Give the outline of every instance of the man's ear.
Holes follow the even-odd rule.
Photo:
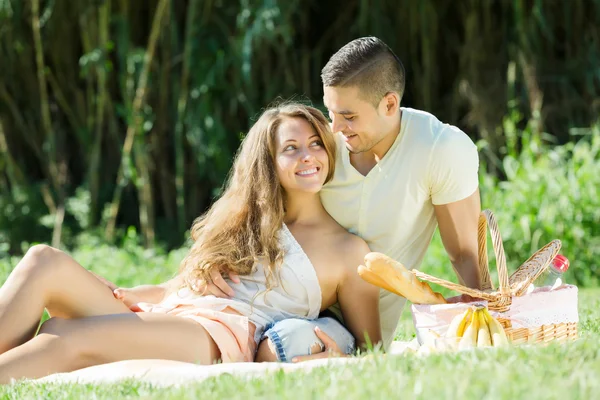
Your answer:
[[[400,106],[400,99],[397,93],[393,92],[389,92],[383,97],[382,101],[384,108],[384,112],[386,116],[393,116],[398,110]]]

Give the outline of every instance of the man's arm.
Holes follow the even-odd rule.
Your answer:
[[[470,288],[481,289],[481,278],[478,266],[478,223],[481,210],[479,191],[478,188],[473,194],[462,200],[447,204],[441,205],[434,205],[434,209],[438,224],[442,241],[451,261],[457,275],[460,283]]]

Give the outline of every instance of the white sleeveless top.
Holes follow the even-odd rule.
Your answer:
[[[231,299],[225,299],[210,295],[201,296],[186,288],[181,289],[169,296],[159,304],[153,305],[145,304],[139,306],[145,311],[166,313],[180,305],[192,305],[197,307],[221,311],[228,307],[232,308],[249,319],[256,327],[256,334],[260,335],[267,324],[289,318],[317,319],[320,311],[322,300],[321,288],[313,265],[286,225],[278,232],[284,256],[280,271],[281,283],[267,291],[266,286],[266,278],[262,264],[257,263],[250,275],[240,277],[240,283],[237,284],[226,278],[227,282],[235,292],[235,297]]]

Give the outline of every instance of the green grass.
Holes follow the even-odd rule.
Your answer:
[[[162,388],[131,381],[115,385],[70,385],[21,383],[11,386],[0,387],[0,398],[17,399],[37,398],[52,399],[90,398],[101,399],[128,398],[226,399],[241,398],[358,398],[447,399],[457,398],[478,399],[511,399],[515,398],[538,399],[582,399],[595,398],[600,391],[600,380],[595,379],[600,370],[600,288],[581,289],[579,302],[581,339],[567,345],[535,346],[437,355],[421,358],[413,355],[391,356],[376,354],[357,365],[321,368],[308,372],[270,373],[259,379],[245,379],[225,375],[185,387],[175,388]],[[167,254],[158,250],[145,250],[134,244],[125,242],[119,249],[97,243],[89,243],[80,247],[72,255],[85,266],[124,286],[130,286],[145,282],[158,283],[172,276],[185,252],[184,248]],[[441,244],[436,236],[422,269],[451,279],[452,274],[449,262],[444,261]],[[415,336],[408,305],[400,321],[396,339],[409,340]],[[6,277],[18,259],[0,260],[0,276]]]
[[[0,388],[0,397],[12,399],[37,398],[51,399],[82,398],[108,399],[121,398],[233,399],[238,398],[358,398],[447,399],[457,398],[484,399],[593,399],[600,390],[600,382],[597,378],[600,368],[600,289],[585,289],[580,292],[579,306],[581,340],[564,345],[517,347],[448,354],[436,354],[423,358],[413,355],[388,356],[377,354],[356,365],[320,368],[308,372],[270,373],[261,378],[246,379],[225,375],[185,387],[165,388],[130,381],[115,385],[70,385],[21,383]],[[398,338],[409,339],[414,334],[409,312],[404,312],[398,333]]]

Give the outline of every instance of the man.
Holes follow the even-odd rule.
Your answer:
[[[333,130],[338,136],[338,157],[334,179],[322,190],[321,197],[326,210],[345,228],[363,238],[373,251],[382,252],[410,268],[419,268],[437,225],[445,248],[461,283],[473,288],[480,288],[477,247],[477,228],[480,206],[478,187],[478,156],[476,147],[466,134],[455,127],[441,122],[429,113],[400,106],[405,86],[404,66],[387,45],[375,37],[365,37],[350,42],[333,55],[322,71],[324,103],[329,111]],[[348,353],[353,344],[342,325],[335,318],[327,317],[314,322],[303,320],[284,320],[267,330],[257,353],[257,361],[273,360],[292,361],[329,356],[329,352]],[[380,317],[385,349],[391,344],[406,299],[382,290],[380,296]],[[214,294],[231,293],[231,289],[217,275],[208,290]],[[341,320],[335,307],[332,312]]]

